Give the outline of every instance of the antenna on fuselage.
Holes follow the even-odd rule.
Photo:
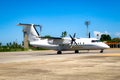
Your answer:
[[[89,38],[91,38],[91,35],[89,31]]]

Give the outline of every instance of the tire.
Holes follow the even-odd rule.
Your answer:
[[[62,54],[62,52],[60,51],[58,51],[57,54]]]
[[[75,53],[79,53],[79,50],[75,50]]]
[[[101,50],[100,53],[103,53],[103,50]]]

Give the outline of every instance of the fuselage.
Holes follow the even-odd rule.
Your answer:
[[[69,38],[64,38],[61,40],[57,39],[59,40],[49,39],[45,38],[47,39],[40,39],[37,41],[30,42],[31,45],[38,47],[44,47],[42,48],[57,50],[58,52],[58,50],[62,51],[67,50],[100,50],[105,49],[110,47],[106,44],[95,38],[76,38],[76,40],[77,46],[74,42],[71,46],[70,42],[71,44],[71,39]]]

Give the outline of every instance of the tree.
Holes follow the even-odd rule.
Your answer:
[[[0,41],[0,46],[1,48],[2,44]]]
[[[67,32],[65,30],[63,33],[62,31],[61,37],[66,37],[67,36]]]
[[[0,51],[2,47],[2,43],[0,41]]]
[[[47,38],[51,38],[51,36],[50,35],[46,35],[43,37]]]
[[[120,42],[120,38],[114,38],[113,37],[112,42]]]
[[[103,41],[111,41],[111,39],[110,35],[106,34],[102,34],[100,40]]]

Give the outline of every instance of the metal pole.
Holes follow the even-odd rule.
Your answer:
[[[87,28],[86,32],[87,30],[86,35],[87,33],[87,38],[89,38],[89,35],[88,26],[90,23],[90,21],[85,21],[85,24]]]

